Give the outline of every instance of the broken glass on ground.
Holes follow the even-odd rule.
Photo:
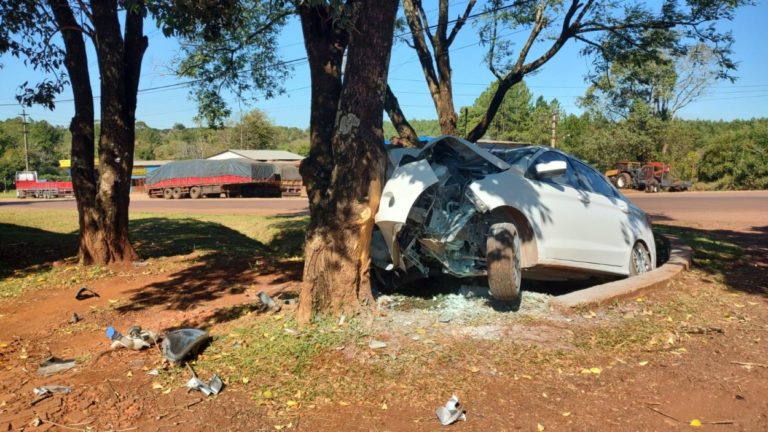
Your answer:
[[[454,423],[459,420],[466,421],[465,411],[460,408],[460,404],[457,395],[452,395],[452,396],[445,405],[437,408],[436,413],[437,416],[442,425],[446,426]]]
[[[39,375],[46,376],[65,371],[73,368],[77,365],[74,359],[61,359],[53,356],[48,358],[44,362],[39,365],[37,372]]]
[[[167,359],[174,362],[180,362],[190,355],[198,351],[208,339],[208,332],[198,329],[185,328],[170,331],[165,334],[165,338],[162,343],[162,351]]]

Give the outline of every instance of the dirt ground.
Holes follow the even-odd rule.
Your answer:
[[[152,260],[117,269],[87,284],[101,296],[80,301],[73,299],[78,284],[65,280],[0,303],[0,427],[4,430],[300,430],[311,431],[362,430],[573,431],[664,431],[668,430],[767,431],[768,419],[768,227],[763,214],[738,227],[689,220],[668,214],[656,217],[665,223],[693,226],[702,234],[735,244],[744,251],[738,255],[710,253],[711,263],[684,274],[666,289],[599,308],[580,310],[565,314],[548,308],[548,292],[527,291],[519,311],[510,311],[486,299],[481,288],[464,286],[420,296],[401,294],[380,297],[376,314],[301,330],[292,326],[293,305],[287,303],[279,313],[257,313],[257,291],[286,296],[297,291],[300,262],[271,266],[211,265],[195,254]],[[104,329],[110,325],[123,330],[134,324],[158,331],[182,327],[206,328],[215,339],[193,365],[204,380],[216,372],[226,381],[223,392],[208,398],[183,386],[190,375],[183,367],[164,367],[158,350],[110,350]],[[284,356],[307,362],[276,370],[270,360],[242,358],[246,348],[267,349],[288,342]],[[456,393],[466,411],[466,420],[447,427],[440,426],[433,412]],[[50,355],[77,360],[76,368],[46,377],[37,375],[37,365]],[[73,391],[37,401],[32,389],[47,384],[67,385]],[[290,343],[314,331],[312,342],[297,348]],[[74,312],[83,319],[76,324],[68,323]],[[157,368],[160,376],[147,374]]]

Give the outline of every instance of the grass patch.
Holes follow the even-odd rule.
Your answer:
[[[6,190],[8,191],[4,191],[0,192],[0,200],[11,199],[16,199],[16,191],[14,190]]]
[[[278,259],[301,258],[303,237],[307,216],[215,215],[174,215],[147,213],[136,213],[131,215],[130,236],[141,258],[161,259],[195,252],[216,253],[237,260],[251,260],[257,255],[263,256],[267,255]],[[79,283],[108,275],[109,273],[93,274],[95,266],[85,270],[76,265],[74,259],[77,249],[77,212],[72,210],[37,210],[33,211],[0,211],[0,243],[3,247],[0,251],[0,298],[15,297],[26,290],[48,286],[52,283]],[[64,266],[52,267],[54,261],[64,262]]]
[[[355,340],[359,334],[352,325],[338,326],[335,319],[323,319],[299,331],[294,317],[281,315],[255,317],[243,325],[232,330],[229,334],[215,338],[211,344],[194,364],[195,368],[210,374],[217,372],[228,385],[243,386],[251,391],[254,399],[267,404],[280,403],[296,398],[298,393],[302,399],[312,399],[327,394],[321,389],[328,378],[318,371],[318,359],[335,348]]]
[[[743,249],[737,245],[723,240],[717,239],[706,233],[698,230],[665,225],[654,225],[654,230],[659,233],[677,236],[683,242],[689,246],[694,250],[694,265],[708,271],[721,272],[730,269],[733,263],[738,261],[744,253]]]

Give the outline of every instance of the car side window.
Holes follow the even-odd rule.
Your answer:
[[[555,161],[565,161],[568,166],[568,168],[565,173],[556,176],[552,176],[544,178],[538,178],[542,182],[564,186],[574,187],[571,174],[572,169],[572,165],[564,155],[560,153],[551,151],[547,151],[533,161],[529,167],[529,176],[532,178],[536,178],[535,171],[535,166],[540,163],[545,163]]]
[[[616,198],[617,196],[614,190],[604,177],[588,166],[580,162],[576,162],[577,172],[582,182],[586,184],[586,186],[594,192],[605,196],[609,198]]]

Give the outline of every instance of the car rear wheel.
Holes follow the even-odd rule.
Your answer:
[[[488,235],[486,245],[486,259],[489,288],[493,297],[499,300],[516,300],[520,298],[521,275],[520,250],[521,250],[520,241],[515,225],[511,223],[496,223],[491,226]]]
[[[646,273],[652,270],[652,262],[650,254],[644,244],[640,242],[636,242],[631,253],[629,266],[630,276]]]

